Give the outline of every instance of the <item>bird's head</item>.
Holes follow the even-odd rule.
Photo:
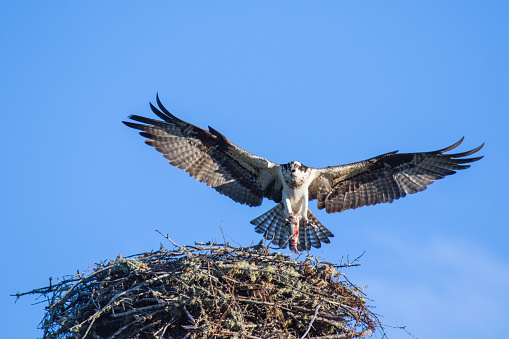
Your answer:
[[[309,176],[310,168],[304,165],[297,161],[292,161],[288,163],[281,166],[283,177],[286,183],[290,186],[300,186],[307,177]]]
[[[292,161],[287,164],[283,165],[283,169],[292,175],[297,175],[295,174],[299,172],[297,171],[305,171],[305,167],[307,166],[302,165],[300,162],[296,161]]]

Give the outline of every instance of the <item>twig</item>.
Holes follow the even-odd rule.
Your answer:
[[[410,332],[406,329],[406,326],[396,326],[385,324],[381,324],[385,327],[388,327],[397,329],[401,329],[403,330],[412,337],[417,339],[417,337],[416,337]]]
[[[242,332],[238,333],[239,332],[233,332],[226,330],[221,330],[221,332],[214,335],[226,335],[230,336],[235,337],[235,336],[240,334],[240,337],[244,337],[250,339],[264,339],[256,336],[244,334]]]
[[[195,320],[189,312],[185,306],[184,304],[182,307],[185,313],[192,323],[194,325],[196,325],[196,321]]]
[[[157,232],[171,242],[175,247],[182,248],[182,246],[177,245],[174,241],[170,239],[168,235],[164,235],[163,233],[158,230],[155,231]]]
[[[306,331],[301,338],[302,339],[304,339],[308,334],[312,326],[312,325],[316,318],[319,310],[321,306],[321,304],[318,304],[316,308],[313,316],[310,322]]]
[[[85,338],[91,326],[100,315],[111,309],[113,304],[116,299],[133,291],[139,289],[143,286],[155,281],[163,279],[171,274],[163,274],[163,275],[155,277],[133,287],[127,290],[121,292],[117,294],[109,301],[107,305],[91,316],[78,325],[73,326],[73,328],[79,328],[89,321],[91,321],[91,325],[90,324],[84,336]]]
[[[159,304],[142,307],[133,309],[125,312],[113,314],[112,315],[113,318],[120,318],[128,316],[135,313],[142,313],[142,312],[156,309],[160,309],[165,307],[169,305],[175,306],[179,306],[179,304],[177,303],[172,303],[164,302]]]
[[[279,330],[277,330],[262,337],[261,339],[268,339],[273,336],[277,334],[283,333],[283,331]]]
[[[321,336],[312,337],[309,339],[345,339],[349,338],[352,334],[348,333],[344,333],[346,334],[337,334]],[[353,332],[353,335],[352,337],[364,337],[373,333],[372,332],[371,330],[365,330],[367,331],[357,332]]]
[[[222,227],[223,222],[222,220],[219,226],[223,237],[223,240],[225,245],[227,244],[225,239],[225,235]]]

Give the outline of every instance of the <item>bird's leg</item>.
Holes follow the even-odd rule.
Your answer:
[[[292,242],[293,246],[292,250],[294,253],[299,254],[297,247],[299,240],[299,216],[295,216],[294,212],[292,210],[289,214],[288,219],[291,225],[292,229]]]

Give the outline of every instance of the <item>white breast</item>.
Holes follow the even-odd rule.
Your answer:
[[[296,215],[307,216],[308,200],[308,189],[317,172],[309,168],[309,171],[305,172],[298,171],[291,175],[288,173],[283,173],[280,169],[280,174],[283,185],[282,196],[283,202],[287,208],[287,212],[290,208]]]

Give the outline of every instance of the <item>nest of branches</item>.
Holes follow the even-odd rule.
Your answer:
[[[282,338],[362,338],[374,332],[381,326],[376,317],[368,308],[363,293],[346,279],[345,275],[338,270],[349,265],[334,265],[309,256],[299,262],[279,253],[270,253],[264,248],[237,248],[229,245],[208,243],[191,246],[177,246],[172,250],[161,247],[160,251],[147,253],[99,264],[91,270],[63,280],[57,284],[18,295],[31,294],[44,295],[50,302],[41,325],[45,338],[249,338],[255,339]]]

